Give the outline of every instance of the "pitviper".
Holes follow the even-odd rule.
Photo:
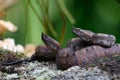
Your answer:
[[[43,32],[42,35],[42,39],[46,46],[38,46],[36,49],[36,51],[34,55],[30,58],[25,59],[12,62],[3,62],[3,65],[12,65],[18,63],[29,61],[37,60],[39,61],[43,61],[41,60],[47,61],[51,60],[56,61],[56,62],[58,69],[62,69],[63,70],[67,69],[72,66],[79,65],[79,66],[83,66],[87,65],[87,64],[95,61],[99,59],[97,58],[102,58],[114,55],[120,55],[120,44],[115,44],[115,40],[116,40],[114,36],[112,35],[105,34],[101,33],[95,33],[91,31],[87,30],[85,30],[78,28],[73,28],[73,32],[79,37],[75,38],[74,38],[67,42],[66,48],[61,48],[58,42],[47,35],[46,36]]]

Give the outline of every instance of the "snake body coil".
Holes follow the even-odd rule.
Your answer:
[[[115,45],[109,48],[107,48],[99,46],[96,45],[87,47],[82,49],[75,52],[71,49],[69,48],[65,48],[58,51],[56,59],[56,63],[58,68],[61,69],[66,69],[73,66],[77,65],[82,66],[88,65],[88,63],[94,62],[101,58],[108,57],[114,55],[120,55],[120,44],[115,44]]]
[[[120,44],[115,44],[115,40],[116,40],[114,36],[112,35],[105,34],[99,33],[95,33],[91,31],[87,30],[83,30],[79,28],[73,28],[73,32],[79,37],[71,39],[71,40],[67,43],[66,48],[61,48],[58,42],[50,37],[42,33],[42,39],[46,46],[38,46],[36,49],[36,51],[31,58],[28,58],[26,59],[13,62],[4,62],[3,65],[10,65],[19,63],[23,62],[36,60],[40,61],[43,60],[47,61],[52,60],[56,60],[56,63],[58,68],[63,70],[68,69],[68,68],[76,65],[83,66],[88,65],[88,63],[93,63],[99,59],[100,58],[102,58],[114,55],[120,55]]]

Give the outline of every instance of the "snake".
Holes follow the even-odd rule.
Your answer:
[[[73,38],[67,42],[65,48],[62,48],[58,42],[56,40],[49,36],[43,33],[42,33],[41,37],[43,42],[44,42],[45,46],[41,46],[41,45],[37,47],[34,54],[29,58],[27,58],[20,60],[12,62],[4,62],[1,64],[6,65],[11,65],[24,62],[28,62],[36,60],[41,61],[55,61],[56,64],[58,69],[65,70],[71,67],[76,65],[80,66],[84,66],[90,64],[88,63],[93,63],[99,59],[100,58],[108,57],[111,56],[116,55],[120,55],[120,44],[115,44],[116,39],[115,36],[110,34],[96,33],[93,32],[88,30],[84,30],[80,28],[77,28],[73,27],[73,33],[78,37],[74,38]]]
[[[94,46],[96,44],[101,46],[110,47],[115,44],[116,39],[115,36],[111,35],[111,34],[97,33],[92,32],[92,31],[80,29],[81,28],[74,28],[73,26],[73,33],[74,33],[78,36],[79,36],[80,39],[87,42],[92,43]]]

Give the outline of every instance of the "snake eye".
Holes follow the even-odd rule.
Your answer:
[[[52,45],[51,47],[56,50],[57,49],[55,45]]]

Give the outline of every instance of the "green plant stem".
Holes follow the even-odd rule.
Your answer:
[[[39,1],[39,4],[42,11],[41,11],[44,17],[43,19],[44,19],[44,26],[45,28],[49,28],[50,31],[55,37],[57,37],[57,34],[51,22],[49,17],[49,14],[48,14],[49,1],[46,1],[46,3],[44,2],[44,0]],[[46,4],[46,5],[45,5]]]
[[[43,22],[38,13],[35,9],[30,0],[28,2],[30,6],[34,12],[41,23],[43,26]]]
[[[60,12],[63,22],[62,31],[60,37],[59,43],[62,44],[64,40],[65,36],[66,26],[66,22],[64,14],[61,10],[60,7],[60,5],[57,5],[57,6]],[[57,2],[55,3],[57,4]]]
[[[62,31],[60,36],[60,40],[59,43],[62,44],[64,40],[65,36],[66,26],[66,21],[64,16],[62,12],[61,14],[63,22]]]
[[[26,38],[28,30],[28,7],[29,3],[28,5],[28,0],[27,0],[26,4],[26,8],[25,17],[26,15],[25,20],[25,30],[24,35],[25,33],[24,40],[24,44],[23,44],[24,46],[26,42]]]
[[[74,24],[76,21],[75,20],[70,13],[66,8],[64,2],[64,0],[55,0],[57,5],[59,5],[59,7],[61,10],[67,17],[72,24]]]

